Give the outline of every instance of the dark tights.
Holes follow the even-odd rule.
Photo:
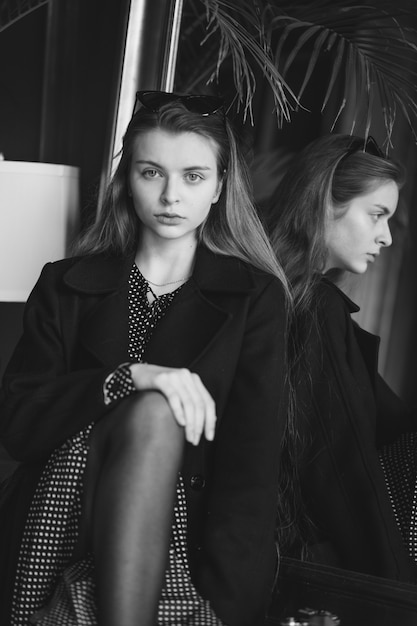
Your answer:
[[[97,588],[98,622],[100,626],[154,626],[167,563],[177,480],[181,464],[184,446],[184,430],[178,426],[164,397],[156,392],[137,393],[122,401],[94,426],[85,477],[83,535],[94,555]]]

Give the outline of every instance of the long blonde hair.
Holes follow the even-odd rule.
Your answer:
[[[109,253],[123,256],[134,251],[137,244],[140,224],[129,196],[127,182],[134,146],[140,135],[152,129],[161,129],[174,133],[195,133],[214,141],[218,149],[217,161],[219,177],[223,180],[223,188],[218,202],[212,207],[208,217],[198,232],[199,241],[215,253],[236,257],[279,278],[290,300],[290,296],[285,275],[273,251],[251,198],[251,191],[247,167],[230,124],[222,111],[209,115],[203,115],[190,111],[180,102],[169,102],[153,112],[143,107],[132,117],[123,139],[123,146],[120,161],[106,192],[104,201],[95,223],[81,236],[76,249],[77,253],[85,254]]]

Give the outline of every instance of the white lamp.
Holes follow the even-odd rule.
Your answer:
[[[49,261],[54,261],[68,255],[68,246],[78,228],[79,190],[79,169],[71,166],[31,162],[9,161],[0,161],[0,302],[19,302],[26,300],[36,281],[44,264]]]

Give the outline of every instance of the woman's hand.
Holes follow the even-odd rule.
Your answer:
[[[137,390],[158,390],[165,396],[173,412],[174,417],[180,426],[184,427],[187,441],[195,445],[199,443],[203,430],[207,440],[212,441],[214,437],[216,420],[215,403],[198,375],[184,368],[171,368],[142,363],[135,363],[130,366],[133,382]]]

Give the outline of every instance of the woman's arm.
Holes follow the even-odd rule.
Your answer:
[[[18,460],[31,461],[44,458],[55,448],[88,424],[98,419],[106,410],[103,399],[103,382],[116,364],[106,367],[97,367],[71,371],[71,340],[68,335],[76,335],[78,322],[76,308],[70,322],[73,328],[69,334],[63,331],[62,307],[69,303],[60,299],[61,271],[57,271],[56,264],[47,264],[25,306],[23,334],[5,371],[0,399],[0,434],[3,444],[12,456]]]
[[[80,300],[83,297],[63,289],[61,264],[48,264],[44,269],[25,307],[23,335],[6,370],[0,395],[0,435],[5,446],[14,458],[24,461],[31,461],[43,458],[67,439],[92,422],[97,421],[115,405],[105,402],[104,394],[106,382],[119,364],[115,362],[106,367],[94,359],[87,368],[85,358],[79,365],[75,356],[79,346],[79,335],[78,328],[82,314]],[[136,390],[157,390],[164,394],[172,408],[174,418],[185,427],[186,438],[192,443],[197,444],[203,432],[208,440],[214,437],[216,418],[214,402],[197,375],[186,369],[168,368],[141,363],[131,364],[132,378]],[[86,305],[87,310],[96,304],[95,300]]]

